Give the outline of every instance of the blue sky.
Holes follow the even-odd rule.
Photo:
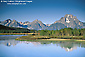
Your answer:
[[[77,17],[80,21],[85,22],[85,0],[31,0],[32,2],[33,3],[28,3],[25,5],[8,5],[5,3],[1,3],[0,1],[0,21],[2,21],[7,19],[11,19],[14,20],[12,19],[19,21],[19,22],[22,21],[20,22],[28,21],[32,22],[33,21],[36,19],[37,19],[43,22],[44,23],[48,24],[52,24],[54,22],[58,20],[62,17],[63,17],[67,14],[71,14]]]

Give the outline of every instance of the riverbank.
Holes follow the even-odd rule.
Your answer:
[[[52,41],[85,41],[85,40],[81,40],[73,39],[43,39],[41,40]]]
[[[0,33],[0,35],[25,35],[34,34],[38,34],[36,33]]]
[[[61,36],[56,37],[48,36],[43,36],[38,35],[34,36],[23,36],[15,39],[15,40],[26,41],[85,41],[85,38],[82,36],[65,36],[61,37]]]

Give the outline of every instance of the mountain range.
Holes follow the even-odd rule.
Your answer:
[[[62,16],[61,19],[57,21],[56,21],[52,24],[45,24],[40,21],[37,19],[32,22],[27,21],[25,22],[19,22],[15,20],[8,19],[3,21],[0,21],[0,25],[1,24],[5,26],[14,27],[25,28],[37,30],[45,30],[43,29],[54,30],[59,29],[68,28],[69,27],[74,29],[75,28],[79,29],[84,28],[85,28],[85,23],[78,20],[77,17],[70,14],[66,14],[63,18]]]

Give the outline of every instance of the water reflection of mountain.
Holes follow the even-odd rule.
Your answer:
[[[71,51],[77,49],[77,47],[81,47],[79,46],[81,45],[75,42],[63,42],[61,43],[60,41],[60,46],[66,50],[67,51]]]
[[[55,46],[59,46],[64,49],[66,50],[64,51],[72,51],[76,49],[78,48],[76,47],[80,47],[85,48],[85,42],[78,42],[72,41],[74,42],[70,41],[71,42],[63,41],[55,41],[53,42],[49,42],[45,43],[47,42],[42,42],[42,44],[48,44],[52,43],[57,45]]]
[[[36,42],[24,41],[18,41],[11,39],[13,40],[2,40],[1,39],[0,44],[4,44],[5,46],[9,46],[9,47],[13,45],[14,46],[18,44],[23,44],[21,43],[30,44],[30,43],[34,45],[34,46],[43,45],[50,45],[48,44],[52,45],[50,44],[54,45],[59,46],[64,49],[66,50],[64,51],[72,51],[76,49],[78,48],[76,47],[84,47],[85,49],[85,42],[71,42],[61,41],[57,41],[49,42],[51,41],[47,42]]]
[[[0,44],[4,44],[5,46],[9,46],[13,45],[14,47],[18,42],[19,44],[19,41],[11,40],[2,40],[1,39]]]
[[[39,42],[35,42],[25,41],[21,41],[18,43],[21,43],[30,44],[30,43],[36,46],[37,45],[41,45],[41,43]]]
[[[76,47],[78,46],[75,46],[71,48],[67,48],[63,47],[66,51],[72,51],[78,48]]]
[[[25,43],[26,44],[30,44],[31,43],[36,46],[36,45],[40,45],[42,43],[38,42],[34,42],[26,41],[22,41],[10,40],[2,40],[1,39],[0,44],[4,44],[6,46],[12,46],[13,45],[14,46],[19,43],[20,44]]]

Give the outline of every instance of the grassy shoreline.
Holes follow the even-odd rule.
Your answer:
[[[83,39],[83,36],[70,36],[66,37],[68,36],[60,37],[59,36],[55,38],[52,38],[48,36],[40,36],[36,35],[38,36],[23,36],[19,38],[14,39],[16,40],[25,41],[85,41],[85,39]]]
[[[27,41],[72,41],[70,40],[75,41],[85,41],[85,37],[83,36],[45,36],[35,35],[38,33],[0,33],[0,35],[29,35],[27,36],[23,36],[19,38],[14,39],[16,40]],[[33,34],[34,34],[34,35],[33,36]]]
[[[36,33],[0,33],[0,35],[25,35],[34,34],[38,34]]]
[[[72,41],[70,40],[75,41],[85,41],[85,40],[81,40],[73,39],[43,39],[41,40],[53,41]]]

